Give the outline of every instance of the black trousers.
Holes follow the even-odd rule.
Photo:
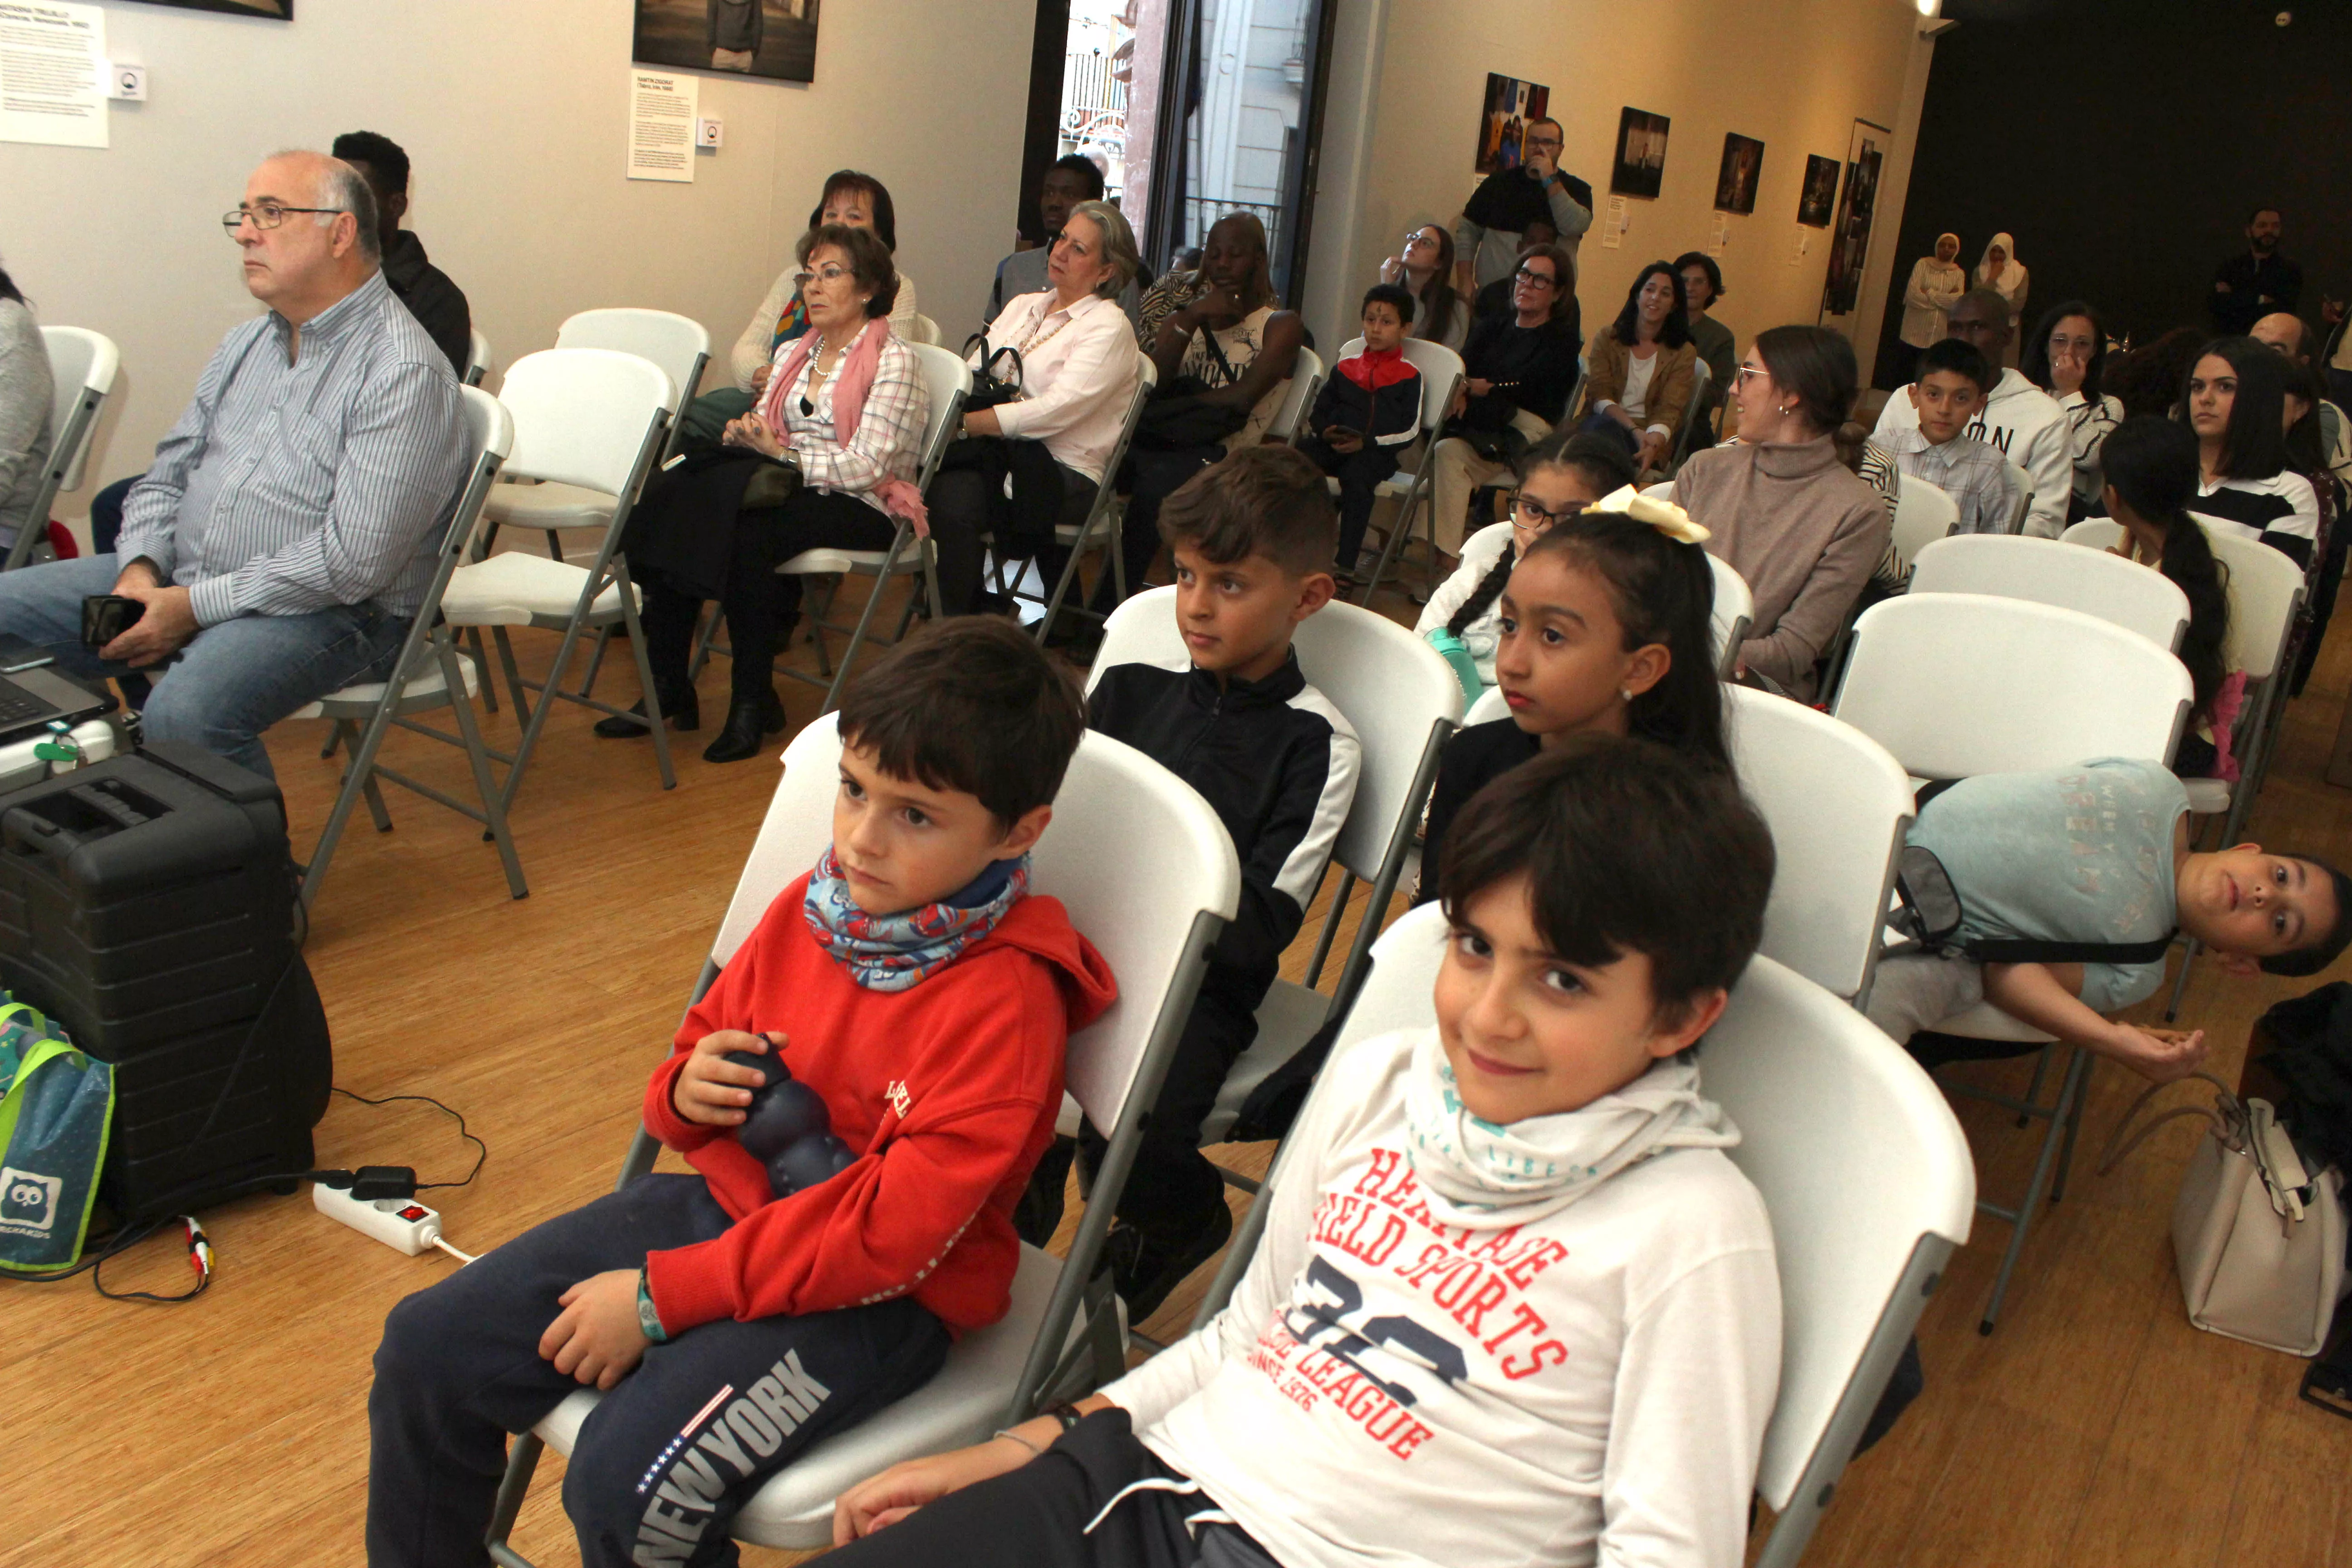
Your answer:
[[[886,552],[896,534],[895,521],[849,493],[803,489],[782,506],[745,510],[736,517],[722,604],[732,659],[730,685],[736,701],[752,700],[772,690],[772,667],[797,618],[803,584],[798,575],[778,575],[777,565],[815,547]],[[650,665],[658,689],[674,692],[686,687],[694,631],[703,600],[649,564],[637,576],[645,596],[642,617]]]
[[[1162,503],[1187,481],[1228,455],[1222,445],[1169,450],[1129,449],[1126,475],[1132,482],[1125,507],[1120,541],[1127,587],[1130,595],[1145,589],[1147,576],[1161,542],[1157,521]],[[1114,607],[1115,585],[1107,577],[1097,584],[1092,605],[1099,611]]]
[[[648,1350],[641,1363],[605,1395],[583,1427],[563,1479],[563,1502],[576,1530],[583,1568],[735,1563],[727,1525],[745,1498],[816,1440],[863,1419],[925,1383],[943,1364],[949,1335],[929,1310],[906,1299],[806,1316],[707,1322]],[[715,1238],[731,1224],[699,1176],[649,1173],[624,1190],[534,1227],[394,1307],[386,1321],[369,1404],[372,1443],[366,1540],[370,1568],[471,1568],[490,1563],[483,1545],[506,1459],[508,1434],[528,1431],[578,1386],[538,1354],[538,1342],[570,1285],[607,1269],[641,1268],[646,1253]]]
[[[826,1562],[856,1568],[1275,1568],[1274,1560],[1253,1539],[1230,1524],[1202,1523],[1196,1536],[1185,1519],[1218,1505],[1201,1492],[1157,1487],[1128,1494],[1088,1533],[1085,1527],[1127,1488],[1140,1480],[1188,1485],[1133,1436],[1127,1412],[1111,1408],[1093,1415],[1062,1436],[1044,1455],[1006,1474],[951,1494],[830,1555]]]
[[[1376,500],[1375,488],[1397,472],[1399,447],[1365,445],[1353,453],[1339,453],[1318,436],[1297,441],[1297,448],[1339,482],[1339,528],[1335,559],[1339,572],[1353,574]]]
[[[1214,1222],[1213,1211],[1223,1207],[1223,1181],[1215,1165],[1199,1150],[1200,1132],[1229,1070],[1255,1038],[1255,1007],[1204,982],[1169,1067],[1162,1087],[1144,1122],[1136,1160],[1114,1213],[1162,1250],[1179,1250]],[[1088,1122],[1081,1131],[1080,1148],[1090,1181],[1108,1148],[1107,1138]]]
[[[926,497],[932,536],[937,547],[943,609],[950,616],[970,614],[982,582],[983,537],[990,531],[991,504],[983,475],[971,469],[949,469],[936,477]],[[1075,470],[1058,465],[1064,494],[1060,523],[1074,527],[1082,521],[1094,493],[1095,482]],[[1039,563],[1056,574],[1067,553],[1051,549],[1040,552]]]

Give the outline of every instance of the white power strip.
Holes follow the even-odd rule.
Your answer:
[[[314,1183],[312,1202],[319,1211],[411,1257],[441,1244],[441,1217],[437,1212],[412,1199],[356,1200],[348,1191]]]

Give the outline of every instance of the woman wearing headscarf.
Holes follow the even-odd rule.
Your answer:
[[[1899,333],[1896,381],[1900,384],[1916,381],[1916,362],[1920,352],[1947,336],[1947,311],[1969,288],[1968,271],[1956,261],[1962,247],[1958,235],[1946,232],[1937,237],[1933,255],[1918,258],[1913,268],[1904,294],[1905,310]]]
[[[2028,270],[2017,261],[2013,238],[2006,232],[1997,233],[1989,244],[1974,275],[1977,286],[1993,289],[2008,301],[2010,315],[2010,335],[2003,363],[2012,367],[2018,363],[2021,337],[2021,319],[2028,290],[2029,279]]]

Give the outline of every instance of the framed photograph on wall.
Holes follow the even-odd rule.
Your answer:
[[[1610,187],[1611,193],[1654,199],[1660,193],[1670,124],[1670,117],[1628,107],[1621,110],[1621,124]]]
[[[1808,154],[1806,172],[1801,196],[1798,222],[1817,228],[1829,227],[1838,185],[1840,166],[1836,158]]]
[[[1765,143],[1759,140],[1727,132],[1714,205],[1717,210],[1749,216],[1754,210]]]
[[[1480,121],[1475,171],[1484,175],[1519,167],[1526,126],[1548,115],[1549,88],[1489,72]]]
[[[820,0],[635,0],[632,58],[637,64],[803,82],[813,81]]]
[[[291,21],[295,0],[149,0],[150,3],[234,15]]]
[[[1822,311],[1822,321],[1853,314],[1856,308],[1866,260],[1884,159],[1893,133],[1887,128],[1857,119],[1853,123],[1843,183],[1831,232],[1831,247]]]

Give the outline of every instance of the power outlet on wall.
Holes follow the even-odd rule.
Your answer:
[[[148,96],[146,69],[143,65],[115,62],[109,66],[107,73],[107,97],[118,100],[145,101]]]
[[[716,151],[723,145],[723,122],[719,117],[705,116],[698,119],[696,128],[696,144],[698,149]]]

